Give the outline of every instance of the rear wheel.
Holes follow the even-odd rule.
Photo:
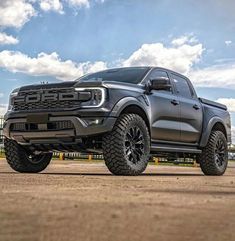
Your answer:
[[[149,134],[148,129],[144,121],[139,115],[135,114],[125,114],[120,116],[115,125],[112,131],[103,137],[103,148],[104,158],[106,165],[111,172],[116,175],[138,175],[142,173],[146,168],[148,163],[150,150],[150,138]]]
[[[228,162],[228,150],[227,141],[225,135],[220,131],[213,131],[210,136],[207,146],[203,149],[202,154],[200,155],[198,160],[200,164],[202,170],[205,175],[223,175],[226,170]]]
[[[27,152],[23,147],[19,145],[16,141],[8,139],[5,139],[4,143],[5,149],[6,158],[8,163],[12,169],[18,172],[27,173],[37,173],[42,171],[47,167],[50,162],[52,158],[52,154],[51,153],[47,153],[35,154]]]

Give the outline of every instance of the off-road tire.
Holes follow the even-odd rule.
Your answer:
[[[212,131],[208,142],[207,145],[202,151],[198,158],[198,161],[202,170],[205,175],[211,175],[218,176],[223,175],[226,170],[228,162],[228,152],[227,141],[225,135],[220,131]],[[220,158],[217,158],[218,153],[217,148],[218,150],[218,143],[222,143],[220,144],[224,146],[224,154],[220,154],[221,156]],[[221,160],[222,155],[223,157]],[[222,160],[224,161],[219,161]]]
[[[37,155],[29,155],[26,150],[15,141],[7,138],[4,140],[4,144],[6,159],[8,163],[12,169],[18,172],[25,173],[37,173],[42,171],[47,167],[50,162],[52,158],[52,154],[50,153],[45,153]]]
[[[150,156],[150,139],[149,132],[144,120],[140,116],[136,114],[122,114],[118,119],[112,131],[103,137],[103,151],[105,163],[108,168],[110,172],[116,175],[138,175],[142,173],[146,169]],[[133,128],[132,132],[141,133],[141,137],[139,137],[142,141],[143,145],[138,143],[138,136],[134,144],[132,143],[131,152],[137,145],[137,157],[136,154],[136,150],[129,156],[127,155],[129,146],[127,146],[127,136],[131,130]],[[141,156],[139,153],[142,153]],[[131,155],[133,155],[132,159]]]

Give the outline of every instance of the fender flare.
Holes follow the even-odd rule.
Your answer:
[[[211,118],[207,125],[207,128],[204,130],[202,130],[203,132],[201,137],[200,144],[201,147],[205,147],[207,144],[212,130],[215,124],[219,123],[223,125],[226,132],[226,137],[227,135],[227,133],[226,126],[222,119],[218,117],[214,117],[212,118]]]
[[[116,103],[112,110],[110,114],[110,116],[115,117],[119,117],[121,113],[126,107],[134,105],[139,107],[140,108],[144,111],[146,116],[147,116],[149,123],[150,121],[148,106],[140,101],[140,100],[134,97],[124,97]]]

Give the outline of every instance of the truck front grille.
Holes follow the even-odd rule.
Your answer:
[[[51,90],[46,89],[48,90],[35,90],[23,91],[19,92],[16,101],[13,102],[13,110],[16,111],[21,111],[42,110],[54,110],[72,109],[77,108],[79,107],[81,102],[78,100],[74,98],[74,90],[72,89],[55,89]],[[45,94],[49,97],[47,98],[42,99],[42,95],[46,95]],[[60,94],[63,94],[65,97],[62,99],[60,99]]]

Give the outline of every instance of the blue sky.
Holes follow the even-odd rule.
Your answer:
[[[7,104],[10,91],[18,86],[46,81],[52,82],[73,79],[83,74],[109,67],[141,65],[150,64],[171,68],[189,76],[192,80],[200,96],[228,104],[233,118],[233,125],[235,125],[235,74],[235,18],[234,14],[235,4],[233,0],[210,0],[204,1],[182,0],[176,1],[170,0],[53,0],[7,0],[0,4],[0,77],[1,81],[0,96],[0,109],[3,113],[3,105]]]

